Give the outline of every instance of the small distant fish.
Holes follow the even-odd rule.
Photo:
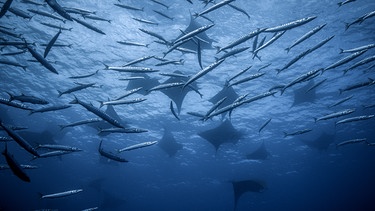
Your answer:
[[[142,88],[143,90],[143,87],[139,87],[137,88],[136,88],[129,90],[124,94],[119,97],[118,97],[115,99],[112,100],[119,100],[131,95],[141,90]]]
[[[366,138],[362,138],[360,139],[354,139],[346,141],[344,141],[340,143],[337,144],[336,147],[337,148],[341,146],[344,146],[345,145],[358,143],[367,142],[367,139]]]
[[[123,41],[117,41],[117,43],[125,45],[137,46],[148,47],[149,45],[150,44],[136,43],[138,42]]]
[[[42,56],[33,49],[33,48],[26,44],[26,46],[28,50],[36,60],[46,68],[52,72],[56,74],[58,74],[57,70]]]
[[[73,195],[79,193],[83,191],[83,189],[74,189],[76,190],[71,190],[57,193],[42,195],[44,194],[40,194],[40,198],[43,199],[48,198],[46,199],[51,199],[64,197]]]
[[[373,118],[375,115],[361,115],[363,116],[358,116],[344,119],[336,122],[335,125],[339,125],[340,124],[352,122],[366,120]]]
[[[250,48],[248,47],[240,47],[242,48],[237,48],[230,51],[229,51],[222,56],[218,58],[216,58],[217,60],[224,59],[228,57],[233,56],[246,50]]]
[[[150,0],[166,8],[166,9],[170,9],[168,8],[170,7],[165,4],[159,1],[155,0]]]
[[[323,25],[320,25],[316,27],[311,30],[295,41],[292,45],[285,49],[289,54],[290,49],[307,39],[322,29],[326,24],[321,24]]]
[[[343,92],[359,88],[373,85],[375,84],[375,80],[370,78],[367,79],[369,80],[365,82],[361,82],[356,84],[350,85],[342,89],[339,89],[340,94],[342,94],[342,92]]]
[[[349,71],[353,69],[363,65],[369,63],[373,61],[375,61],[375,55],[368,57],[354,64],[348,68],[344,70],[344,74],[345,74]]]
[[[86,19],[86,18],[94,20],[103,21],[110,23],[111,23],[111,20],[110,20],[103,18],[91,15],[83,15],[84,18]]]
[[[234,5],[230,4],[227,5],[234,9],[242,13],[248,17],[248,19],[250,19],[250,15],[244,10]]]
[[[363,51],[356,52],[338,61],[332,64],[325,68],[323,72],[328,71],[326,70],[332,69],[339,66],[344,64],[356,58],[361,55],[367,51],[367,49],[365,50],[361,50]]]
[[[65,94],[67,94],[78,91],[84,89],[91,87],[92,87],[97,83],[91,83],[87,84],[78,84],[78,86],[73,87],[64,91],[60,91],[58,90],[59,95],[57,96],[60,97]]]
[[[346,4],[351,2],[355,2],[357,0],[345,0],[345,1],[337,3],[339,7],[340,7]]]
[[[44,58],[47,56],[50,50],[58,38],[61,33],[61,28],[57,33],[50,41],[46,47],[45,51],[44,52]]]
[[[77,126],[86,124],[99,122],[103,120],[102,119],[96,118],[90,118],[92,119],[83,120],[72,123],[65,125],[59,125],[60,129],[63,130],[64,128]]]
[[[38,155],[40,156],[35,156],[34,155],[33,160],[39,158],[44,158],[55,157],[63,155],[72,153],[73,151],[57,150],[56,151],[52,151],[40,154]]]
[[[22,65],[16,62],[9,61],[5,60],[0,60],[0,64],[11,65],[11,66],[20,67],[25,71],[28,69],[26,69],[27,67],[26,65]]]
[[[105,101],[99,101],[100,105],[100,107],[104,106],[105,105],[118,105],[133,104],[142,102],[148,99],[142,98],[134,98],[136,99],[124,100],[117,100],[109,101],[103,102]]]
[[[68,20],[72,21],[73,19],[65,10],[65,9],[58,4],[56,0],[45,0],[50,7],[57,13],[61,16],[67,19]]]
[[[214,5],[199,13],[195,13],[194,15],[195,17],[202,16],[205,14],[206,14],[217,9],[230,3],[234,1],[235,0],[224,0],[220,2],[215,4]]]
[[[39,23],[41,24],[52,28],[60,29],[58,30],[65,30],[70,31],[74,28],[66,28],[52,24],[43,22]]]
[[[118,150],[119,153],[125,151],[129,151],[145,147],[151,146],[159,142],[157,141],[153,141],[151,142],[145,142],[133,145],[130,146],[125,148],[121,149]]]
[[[309,88],[304,92],[307,93],[316,88],[325,82],[327,79],[324,79],[320,81]]]
[[[75,152],[82,151],[82,149],[75,147],[63,145],[47,144],[41,144],[36,147],[38,149],[42,148],[46,149],[55,150],[68,151]]]
[[[124,72],[141,73],[146,73],[157,72],[160,70],[156,70],[152,68],[147,67],[143,67],[127,66],[109,66],[104,64],[106,70],[112,70],[120,72]]]
[[[137,63],[148,60],[154,57],[155,56],[146,56],[142,57],[138,59],[136,59],[127,63],[121,66],[124,66],[122,67],[126,66],[130,66]]]
[[[157,24],[159,23],[155,22],[149,20],[137,18],[132,17],[134,18],[131,18],[139,22],[153,25],[159,25]]]
[[[205,121],[209,119],[208,118],[212,112],[214,112],[227,98],[228,97],[224,97],[221,99],[212,106],[204,115],[202,119],[203,120]]]
[[[229,82],[241,75],[245,73],[247,71],[253,66],[251,64],[250,66],[241,71],[237,74],[232,77],[225,82],[228,84],[229,84]]]
[[[272,37],[272,38],[261,46],[257,47],[257,49],[256,49],[252,52],[253,54],[253,60],[256,57],[260,58],[257,55],[258,52],[266,47],[270,45],[282,36],[286,31],[282,31],[277,33]]]
[[[23,18],[31,20],[30,19],[33,17],[31,16],[27,13],[23,11],[16,8],[10,8],[7,10],[14,14],[18,16]]]
[[[142,7],[143,8],[139,8],[131,6],[130,6],[123,4],[117,4],[117,3],[113,5],[126,9],[138,11],[144,11],[144,8]]]
[[[100,71],[98,70],[93,73],[89,73],[91,74],[83,75],[71,76],[68,78],[74,79],[78,79],[90,77],[95,75]]]
[[[343,53],[353,53],[364,50],[368,49],[367,50],[375,47],[375,44],[369,44],[367,45],[361,46],[356,48],[344,50],[345,49],[340,48],[340,54]]]
[[[156,33],[143,29],[139,28],[139,30],[149,35],[157,38],[163,42],[164,44],[168,44],[170,43],[166,40],[160,35]]]
[[[52,18],[56,20],[59,20],[65,23],[65,20],[61,18],[56,16],[44,11],[37,10],[31,9],[26,9],[29,11],[35,14],[41,15],[47,17]]]
[[[284,138],[286,138],[288,136],[292,136],[299,135],[312,131],[312,129],[305,129],[297,131],[290,133],[288,133],[284,131],[283,134],[284,132]]]
[[[352,96],[349,96],[345,98],[340,100],[333,104],[327,107],[329,108],[339,105],[351,99],[354,95],[350,95]]]
[[[26,110],[33,110],[24,104],[12,101],[11,101],[8,99],[0,98],[0,104],[2,104],[13,107]]]
[[[180,37],[174,41],[173,40],[173,44],[175,44],[183,40],[186,40],[197,35],[198,34],[203,32],[209,29],[215,25],[216,24],[208,24],[210,25],[206,25],[198,28],[192,31],[191,31]]]
[[[248,81],[258,78],[264,75],[266,73],[257,73],[252,75],[251,75],[247,77],[234,82],[228,85],[228,87],[230,87],[236,85],[241,84]]]
[[[173,82],[171,83],[167,83],[158,85],[154,87],[153,87],[147,91],[149,92],[165,89],[177,87],[181,87],[186,83],[182,82]]]
[[[320,69],[316,69],[308,72],[298,77],[292,81],[287,84],[288,85],[285,85],[281,91],[281,95],[283,94],[286,89],[287,88],[292,86],[298,83],[300,83],[304,81],[313,76],[314,76],[320,72],[323,71],[323,68],[318,68]]]
[[[153,10],[154,12],[170,20],[174,20],[175,19],[167,15],[162,12],[155,10]]]
[[[263,123],[258,132],[259,133],[269,124],[272,119],[271,117],[270,119],[269,119]]]
[[[139,128],[107,128],[105,129],[99,129],[99,133],[143,133],[148,132],[148,130]]]
[[[13,0],[6,0],[2,7],[0,11],[0,18],[2,18],[8,10],[9,9],[11,4]]]
[[[347,109],[337,112],[332,113],[318,118],[314,118],[316,123],[318,121],[325,120],[335,118],[347,115],[352,113],[356,110],[354,109]]]
[[[83,21],[76,18],[72,18],[73,20],[89,29],[90,29],[101,34],[106,35],[104,32],[96,27],[89,24]]]

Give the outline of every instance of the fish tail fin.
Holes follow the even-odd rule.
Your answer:
[[[344,70],[343,71],[343,75],[347,75],[346,74],[349,70],[350,69],[346,69]]]
[[[61,97],[63,94],[64,93],[58,90],[56,91],[59,93],[58,97]]]
[[[196,19],[199,15],[198,13],[194,13],[192,16]]]
[[[107,65],[103,63],[102,63],[105,67],[106,71],[107,70],[109,69],[109,65]]]
[[[2,153],[3,155],[7,154],[7,142],[5,142],[5,147],[3,152]]]
[[[41,200],[43,198],[43,194],[39,192],[38,191],[38,195]]]
[[[216,50],[216,54],[220,53],[222,50],[219,46],[214,46],[214,47],[217,51]]]
[[[68,104],[78,104],[79,101],[77,97],[74,95],[74,99]]]
[[[340,53],[341,55],[344,51],[341,47],[340,49]]]
[[[347,31],[351,25],[350,23],[345,23],[345,31]]]
[[[343,89],[339,89],[339,94],[341,95],[344,90]]]
[[[283,130],[284,136],[285,139],[288,135],[288,133],[284,131]]]
[[[70,31],[74,28],[68,28],[68,31]]]
[[[100,104],[99,108],[100,107],[101,109],[104,105],[104,102],[102,101],[98,101]]]
[[[7,91],[6,92],[9,96],[9,101],[15,100],[14,99],[14,95]]]
[[[340,8],[343,4],[343,2],[340,2],[336,4],[339,6]]]
[[[281,72],[283,71],[280,69],[276,69],[277,73],[277,75]]]
[[[291,48],[289,47],[285,49],[287,52],[288,54]]]
[[[22,66],[22,68],[26,73],[27,69],[27,66]]]
[[[145,48],[146,46],[148,48],[150,44],[145,44]]]
[[[29,116],[35,113],[35,111],[31,110],[29,114],[28,113]]]
[[[63,125],[57,125],[60,127],[60,131],[61,131],[67,126]]]
[[[312,117],[314,118],[314,119],[315,124],[318,120],[316,117]]]

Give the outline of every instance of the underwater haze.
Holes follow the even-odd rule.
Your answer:
[[[374,164],[375,160],[375,2],[371,0],[344,1],[336,0],[287,1],[267,0],[259,1],[237,0],[181,0],[177,1],[155,0],[84,0],[80,1],[66,0],[2,0],[0,4],[0,146],[0,210],[205,210],[374,210],[375,176]]]

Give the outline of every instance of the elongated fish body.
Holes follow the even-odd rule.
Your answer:
[[[64,8],[59,5],[56,0],[46,0],[47,4],[56,12],[61,16],[67,19],[68,20],[72,21],[72,17],[66,12]]]
[[[61,33],[61,28],[58,33],[52,38],[46,47],[44,54],[44,58],[47,56],[50,50],[58,38]]]
[[[320,69],[313,70],[306,73],[298,77],[286,85],[284,87],[281,91],[281,95],[283,94],[286,89],[287,88],[292,86],[298,83],[300,83],[313,76],[317,74],[324,69],[322,68],[318,68]]]
[[[308,54],[313,52],[314,51],[318,49],[324,45],[329,41],[334,38],[335,35],[332,35],[332,36],[325,39],[319,43],[315,46],[309,49],[309,50]]]
[[[323,70],[325,71],[331,69],[332,69],[339,66],[344,64],[352,60],[361,55],[367,51],[367,49],[365,50],[361,50],[363,51],[356,52],[338,61],[330,65]]]
[[[163,52],[163,58],[168,54],[174,50],[180,48],[178,47],[185,43],[193,39],[191,38],[187,38],[189,39],[185,39],[173,44],[168,50],[169,51]]]
[[[6,125],[4,125],[0,120],[0,126],[3,127],[3,128],[12,139],[17,142],[20,146],[33,155],[38,157],[39,155],[37,151],[32,147],[32,145],[27,142],[24,138],[19,135],[14,131]]]
[[[22,36],[22,34],[17,34],[10,31],[4,29],[0,27],[0,32],[16,38],[21,38]]]
[[[166,40],[160,35],[156,33],[143,29],[139,28],[139,30],[149,35],[157,38],[162,41],[163,41],[164,44],[168,44],[170,43]]]
[[[136,18],[132,17],[134,18],[131,18],[139,22],[153,25],[158,25],[158,23],[148,20],[144,19]]]
[[[12,141],[14,140],[10,137],[4,136],[0,136],[0,142],[7,142]]]
[[[270,119],[269,119],[265,122],[263,123],[258,132],[259,133],[269,124],[272,119],[271,117]]]
[[[176,65],[182,65],[184,64],[184,60],[182,59],[178,60],[173,60],[162,62],[154,65],[157,66],[162,66],[171,64]]]
[[[129,66],[140,62],[145,61],[154,57],[155,56],[144,56],[146,57],[142,57],[140,58],[127,63],[124,65],[122,66]]]
[[[112,152],[108,152],[104,150],[103,151],[102,144],[102,139],[99,145],[99,151],[100,155],[101,155],[109,159],[120,162],[127,162],[129,161],[125,159],[115,155],[116,154],[110,153]]]
[[[12,95],[12,94],[7,92],[10,97],[10,101],[15,100],[21,101],[22,102],[26,102],[34,104],[43,104],[41,105],[49,104],[49,102],[43,99],[33,96],[29,96],[22,94],[18,96]]]
[[[368,57],[354,64],[345,70],[344,69],[344,73],[345,75],[348,71],[363,65],[369,63],[373,61],[375,61],[375,55]]]
[[[190,77],[188,75],[176,73],[159,73],[160,75],[164,76],[173,77],[186,78]]]
[[[305,91],[305,93],[307,93],[314,89],[315,89],[326,81],[328,79],[324,79],[315,84]]]
[[[352,113],[356,110],[354,109],[345,109],[345,110],[329,114],[318,118],[314,118],[316,123],[318,121],[325,120],[335,118],[347,115]]]
[[[206,74],[211,71],[222,63],[225,59],[220,59],[222,60],[218,60],[207,67],[203,69],[190,78],[183,86],[183,89],[187,86],[195,81]]]
[[[345,50],[340,48],[340,54],[343,53],[353,53],[364,50],[368,49],[367,50],[375,47],[375,44],[370,44],[368,45],[367,45],[351,49],[349,49]]]
[[[106,69],[108,70],[112,70],[120,72],[138,73],[146,73],[157,72],[160,70],[156,70],[152,68],[144,67],[126,66],[107,66],[106,64]]]
[[[35,155],[33,159],[40,158],[46,158],[59,156],[71,153],[74,151],[59,150],[55,150],[57,151],[52,151],[40,154],[38,157],[36,156]]]
[[[106,121],[114,126],[121,128],[123,128],[123,126],[116,120],[104,112],[90,104],[84,102],[75,97],[75,99],[69,103],[72,104],[79,104],[89,111]]]
[[[244,101],[240,101],[242,104],[247,103],[253,102],[264,98],[275,94],[276,93],[278,92],[276,91],[269,91],[264,93],[263,93],[255,96],[251,98],[243,100]]]
[[[246,98],[249,94],[245,94],[240,96],[232,102],[234,103],[233,104],[240,102]],[[231,120],[231,114],[232,116],[233,109],[229,111],[228,114],[230,115],[228,115]]]
[[[28,175],[26,174],[21,166],[13,156],[13,155],[10,154],[7,149],[7,145],[6,144],[5,149],[2,153],[5,157],[8,165],[12,171],[17,177],[26,182],[30,182],[31,181]]]
[[[198,28],[188,33],[187,33],[174,41],[173,40],[173,44],[175,44],[182,41],[183,40],[185,40],[193,37],[200,33],[201,33],[209,29],[215,25],[216,24],[208,24],[210,25],[206,25]]]
[[[346,4],[351,2],[355,2],[357,0],[345,0],[345,1],[337,3],[339,7],[340,7]]]
[[[171,101],[170,104],[170,109],[172,113],[178,121],[179,119],[180,121],[180,119],[177,114],[175,110],[173,105],[173,101]]]
[[[230,3],[234,1],[235,0],[224,0],[220,2],[215,4],[214,5],[199,13],[195,14],[196,17],[201,16],[217,9]]]
[[[206,116],[197,112],[187,112],[187,114],[191,115],[196,117],[203,118]]]
[[[375,10],[373,11],[368,13],[362,18],[360,23],[361,23],[365,20],[371,17],[375,16]]]
[[[310,16],[312,17],[308,17],[304,18],[294,21],[278,26],[266,29],[265,32],[276,32],[288,30],[305,24],[311,21],[317,17],[318,16]]]
[[[346,123],[358,121],[367,120],[373,118],[375,115],[364,115],[362,116],[358,116],[344,119],[337,122],[336,121],[336,125]]]
[[[236,85],[252,80],[260,77],[264,75],[266,73],[257,73],[255,74],[254,74],[240,80],[234,82],[228,85],[228,87]]]
[[[40,195],[40,198],[43,199],[48,198],[46,199],[51,199],[64,197],[72,195],[79,193],[83,191],[83,189],[74,189],[76,190],[71,190],[57,193],[42,195]]]
[[[243,104],[241,100],[240,102],[235,102],[219,109],[213,112],[209,115],[206,118],[204,114],[203,116],[204,120],[207,120],[213,117],[224,113],[232,110],[242,105]]]
[[[169,16],[162,12],[155,10],[153,10],[154,12],[170,20],[173,20],[173,18]]]
[[[358,143],[367,142],[367,139],[366,138],[362,138],[360,139],[354,139],[346,141],[344,141],[340,143],[337,144],[336,147],[337,148],[341,146],[344,146],[345,145]]]
[[[47,17],[52,18],[56,20],[59,20],[65,22],[65,20],[61,18],[46,12],[38,10],[30,9],[27,10],[35,14],[41,15]]]
[[[9,61],[5,60],[0,60],[0,64],[3,64],[10,65],[23,68],[23,70],[27,71],[26,70],[27,66],[22,65],[16,62]]]
[[[41,22],[41,24],[49,27],[54,28],[61,30],[66,30],[70,31],[73,29],[71,28],[65,28],[60,26],[54,25],[49,23]]]
[[[39,109],[35,109],[30,111],[30,115],[36,113],[40,113],[54,111],[61,110],[71,107],[71,105],[52,105],[54,106],[44,107]]]
[[[136,80],[145,79],[145,77],[141,76],[135,76],[133,77],[121,78],[118,80],[125,81],[129,81]]]
[[[91,83],[87,84],[80,84],[77,86],[69,89],[65,91],[57,91],[59,92],[59,96],[58,97],[62,96],[62,95],[71,93],[77,91],[90,87],[94,86],[97,83]]]
[[[89,24],[83,21],[76,18],[72,18],[73,20],[86,27],[87,28],[99,33],[105,35],[105,33],[101,30],[96,27]]]
[[[266,29],[267,28],[259,29],[259,28],[255,31],[253,31],[248,34],[245,35],[236,40],[224,47],[218,49],[217,53],[218,53],[224,50],[231,48],[240,44],[250,39],[259,35],[260,33],[265,31]]]
[[[148,90],[148,92],[159,90],[167,89],[170,88],[182,86],[181,87],[186,83],[182,82],[173,82],[171,83],[161,84],[154,87]]]
[[[207,120],[211,113],[215,111],[227,98],[228,97],[224,97],[221,99],[212,106],[206,113],[202,119],[205,121],[206,120]]]
[[[150,0],[153,1],[155,3],[160,5],[166,8],[166,9],[170,9],[168,8],[170,7],[165,4],[156,0]]]
[[[136,43],[138,42],[123,41],[117,41],[117,43],[124,45],[137,46],[148,47],[149,45],[150,44]]]
[[[339,105],[351,99],[354,95],[352,95],[350,96],[338,101],[335,103],[327,107],[329,108]]]
[[[142,98],[134,98],[136,99],[124,100],[118,100],[110,101],[102,102],[104,101],[99,101],[100,105],[100,107],[104,106],[105,105],[118,105],[133,104],[142,102],[148,99]]]
[[[76,147],[69,146],[63,145],[46,144],[41,144],[43,145],[38,145],[37,147],[38,149],[41,148],[54,150],[69,151],[74,152],[81,151],[83,150]]]
[[[21,10],[14,8],[10,8],[7,10],[14,14],[20,17],[27,19],[31,19],[33,17],[31,16],[25,12]]]
[[[313,35],[322,29],[326,24],[321,24],[323,25],[320,25],[316,27],[311,30],[295,41],[292,45],[285,49],[288,53],[290,50],[290,49],[299,44]]]
[[[84,18],[86,19],[86,18],[94,20],[103,21],[110,23],[111,23],[111,20],[105,19],[106,18],[101,18],[96,16],[90,15],[83,15]]]
[[[227,5],[234,9],[242,13],[248,17],[248,19],[250,19],[250,15],[244,10],[238,7],[231,4],[229,4]]]
[[[104,129],[100,129],[99,132],[100,133],[141,133],[148,132],[148,130],[139,128],[108,128]]]
[[[137,92],[143,88],[144,87],[137,87],[139,88],[135,88],[128,91],[123,95],[122,95],[119,97],[113,100],[119,100],[129,96]]]
[[[2,104],[13,107],[26,110],[32,110],[32,109],[28,107],[24,104],[16,102],[11,101],[7,99],[1,98],[0,99],[0,104]]]
[[[57,70],[42,56],[38,53],[32,48],[28,45],[26,45],[27,48],[34,58],[46,68],[52,72],[56,74],[58,74]]]
[[[133,145],[130,146],[122,149],[119,149],[118,152],[129,151],[145,147],[151,146],[159,142],[157,141],[153,141],[151,142],[145,142]]]
[[[142,11],[145,9],[143,8],[139,8],[123,4],[114,4],[114,5],[125,9],[137,11]]]
[[[222,56],[219,58],[218,59],[218,60],[227,58],[228,57],[233,56],[246,50],[250,48],[248,47],[244,47],[240,48],[234,49],[226,53]]]
[[[252,65],[248,67],[241,71],[237,74],[228,80],[227,81],[226,83],[229,83],[231,81],[244,73],[252,67]]]
[[[68,78],[74,79],[78,79],[90,77],[95,75],[100,71],[98,70],[93,73],[85,75],[72,76]]]
[[[6,1],[2,6],[1,10],[0,11],[0,18],[3,17],[10,7],[11,4],[13,0],[6,0]]]
[[[96,118],[93,118],[85,120],[75,122],[70,124],[64,125],[59,125],[61,130],[68,127],[72,127],[86,124],[98,122],[102,121],[102,119]]]
[[[276,69],[277,73],[278,74],[283,71],[285,70],[298,61],[305,56],[310,53],[310,50],[307,50],[303,52],[295,57],[282,68],[280,69]]]
[[[260,46],[252,53],[254,54],[253,58],[255,58],[256,57],[258,52],[266,47],[270,45],[282,36],[286,31],[281,31],[283,32],[279,32],[276,34],[268,41],[261,46]]]
[[[373,85],[375,84],[375,80],[374,80],[370,78],[367,79],[369,80],[365,82],[361,82],[356,84],[350,85],[342,89],[339,89],[340,94],[342,94],[342,92],[347,91],[348,91],[359,88],[367,86]]]
[[[297,131],[290,133],[284,132],[284,138],[286,138],[288,136],[292,136],[299,135],[312,131],[312,129],[304,129],[302,130]]]

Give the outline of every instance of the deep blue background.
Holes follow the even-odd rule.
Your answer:
[[[176,120],[169,109],[170,99],[159,91],[145,96],[135,94],[148,99],[140,104],[115,106],[116,111],[123,121],[132,126],[148,129],[146,134],[113,134],[103,137],[98,136],[95,128],[83,126],[61,130],[57,126],[96,116],[77,105],[62,111],[29,115],[27,111],[0,105],[1,120],[7,124],[27,126],[29,131],[39,134],[48,131],[55,143],[79,147],[84,151],[57,158],[49,158],[30,161],[31,156],[15,143],[8,143],[8,149],[20,163],[37,165],[39,169],[27,171],[32,183],[24,183],[7,169],[0,172],[0,210],[28,210],[41,209],[78,210],[98,206],[100,210],[233,210],[234,204],[233,190],[230,181],[249,179],[263,180],[268,186],[262,193],[246,193],[239,200],[237,210],[374,210],[373,197],[375,193],[375,148],[364,144],[349,145],[336,149],[336,143],[356,138],[365,138],[375,143],[374,119],[334,126],[335,119],[314,123],[313,118],[349,108],[357,108],[351,116],[374,114],[375,108],[363,109],[363,105],[373,105],[375,97],[373,85],[339,94],[339,89],[375,77],[373,63],[359,67],[343,75],[343,70],[358,61],[374,54],[374,48],[349,63],[326,72],[316,78],[315,82],[327,79],[316,91],[316,98],[293,106],[294,91],[307,84],[299,84],[285,91],[283,95],[277,95],[237,108],[233,113],[231,120],[235,128],[245,134],[237,144],[223,144],[216,153],[212,145],[196,133],[218,126],[222,120],[217,117],[203,123],[186,113],[190,111],[204,113],[213,105],[208,100],[223,88],[225,81],[249,65],[254,65],[244,76],[256,73],[257,69],[269,63],[273,64],[264,70],[264,77],[233,87],[239,95],[249,93],[249,97],[262,93],[275,85],[285,84],[302,74],[317,68],[324,68],[349,54],[339,54],[340,48],[347,49],[375,43],[375,18],[370,18],[345,30],[345,24],[375,9],[375,3],[370,0],[361,0],[338,7],[338,1],[278,1],[274,0],[258,1],[238,0],[232,3],[249,13],[251,19],[227,6],[210,13],[206,16],[215,21],[215,26],[206,32],[208,36],[216,41],[213,45],[222,47],[242,36],[259,28],[275,26],[306,17],[316,15],[316,19],[307,24],[288,31],[277,41],[258,53],[262,60],[253,59],[249,50],[227,59],[217,68],[197,81],[204,98],[191,91],[185,98],[180,115],[181,121]],[[144,11],[131,11],[114,6],[118,1],[59,1],[60,5],[95,11],[97,16],[109,19],[112,23],[89,20],[84,20],[104,31],[106,35],[99,34],[75,22],[62,22],[36,15],[30,20],[20,18],[9,12],[0,20],[0,25],[13,28],[28,41],[36,43],[36,50],[42,54],[46,43],[59,31],[40,24],[46,22],[73,29],[61,33],[56,43],[71,44],[71,48],[65,47],[53,47],[47,58],[61,74],[55,75],[39,64],[27,61],[33,59],[30,53],[13,56],[1,56],[1,60],[10,60],[28,66],[25,72],[21,68],[0,64],[0,97],[8,98],[7,91],[17,95],[22,93],[43,98],[54,104],[69,104],[74,95],[68,94],[58,98],[58,90],[62,91],[75,86],[74,82],[86,83],[95,82],[102,88],[90,88],[74,93],[79,99],[99,107],[98,101],[118,97],[124,93],[128,82],[117,80],[131,75],[102,69],[96,76],[79,80],[71,80],[70,76],[88,74],[104,68],[103,64],[118,66],[140,57],[152,55],[161,56],[168,48],[154,42],[155,38],[141,32],[137,28],[143,28],[157,33],[169,40],[174,40],[189,23],[191,13],[204,11],[204,4],[196,0],[191,4],[186,1],[165,1],[169,9],[150,1],[122,1],[121,3],[140,8],[144,7]],[[174,157],[170,157],[156,145],[122,154],[130,163],[116,163],[100,157],[97,149],[101,138],[105,148],[113,151],[139,142],[160,140],[163,135],[163,127],[169,127],[176,140],[184,146]],[[165,58],[186,61],[182,66],[169,65],[156,68],[164,72],[171,72],[178,70],[191,76],[200,70],[196,55],[172,52]],[[318,50],[302,59],[277,76],[275,69],[281,68],[294,57],[331,35],[335,35],[334,39]],[[332,143],[325,151],[309,147],[300,140],[315,140],[323,133],[336,134]],[[82,187],[83,192],[66,198],[40,201],[38,193],[48,194]],[[248,161],[244,156],[256,149],[264,141],[271,156],[265,161]],[[309,30],[324,23],[328,23],[322,30],[287,53],[284,49]],[[23,10],[36,9],[53,12],[48,6],[37,6],[14,0],[11,6]],[[215,62],[216,49],[202,51],[203,67]],[[283,138],[283,131],[292,132],[310,127],[313,131],[299,136]],[[125,40],[149,44],[149,48],[120,45],[116,42]],[[131,17],[141,18],[159,22],[157,26],[141,24]],[[327,108],[338,100],[351,95],[352,99],[336,107]],[[159,61],[152,59],[139,65],[153,68]],[[159,10],[174,18],[173,22],[157,14],[151,10]],[[258,135],[259,127],[272,116],[272,122]],[[163,82],[168,78],[152,72],[151,77]],[[15,52],[15,48],[2,48],[0,53]],[[210,24],[206,19],[197,18],[202,25]],[[3,39],[16,40],[4,34],[0,34]],[[240,46],[253,46],[250,40]],[[267,34],[267,41],[273,35],[264,33],[258,39]],[[43,135],[40,142],[44,142],[48,137]],[[0,164],[7,163],[2,155]]]

